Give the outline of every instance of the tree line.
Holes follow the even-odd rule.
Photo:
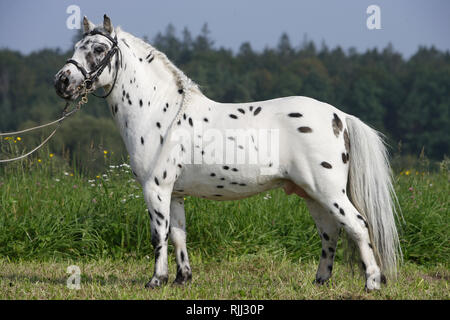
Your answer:
[[[450,53],[431,47],[419,47],[414,55],[406,59],[390,45],[381,50],[373,49],[360,53],[354,49],[330,48],[324,43],[319,46],[305,38],[301,44],[293,46],[287,34],[282,34],[277,45],[258,51],[254,50],[249,42],[242,43],[237,52],[215,45],[206,23],[200,33],[194,37],[186,27],[179,36],[171,24],[149,42],[165,54],[194,81],[199,84],[203,92],[211,99],[222,102],[240,102],[257,101],[286,96],[297,95],[308,96],[331,104],[344,111],[355,115],[386,135],[394,153],[401,149],[402,154],[419,155],[423,150],[427,157],[438,160],[449,154],[450,139],[449,135],[450,121],[449,113],[450,101]],[[3,48],[0,52],[0,128],[2,132],[28,127],[55,119],[60,116],[64,103],[55,93],[53,87],[53,78],[55,74],[72,54],[72,49],[66,52],[59,49],[45,49],[26,55]],[[105,102],[92,96],[89,102],[80,113],[65,123],[50,145],[51,151],[82,167],[101,168],[106,157],[125,158],[126,152]],[[21,143],[29,148],[41,140],[40,134],[21,139]]]

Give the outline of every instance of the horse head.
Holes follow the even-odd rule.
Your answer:
[[[66,64],[59,70],[55,76],[54,86],[57,93],[61,98],[73,100],[83,93],[87,90],[92,91],[102,87],[111,86],[111,91],[117,76],[119,65],[119,50],[115,31],[109,17],[104,15],[103,26],[96,26],[85,17],[83,18],[84,35],[82,39],[75,44],[74,53],[71,59],[67,60]],[[115,63],[112,62],[115,58]]]

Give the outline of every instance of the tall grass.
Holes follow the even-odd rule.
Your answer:
[[[151,256],[152,251],[149,220],[141,188],[133,179],[131,171],[127,165],[111,165],[105,153],[105,171],[91,176],[73,170],[59,162],[56,156],[43,152],[36,158],[0,168],[0,255],[10,260],[21,259],[34,259],[41,260],[73,258],[80,259],[92,259],[111,258],[124,259]],[[231,202],[217,202],[189,197],[185,199],[187,220],[188,248],[197,255],[213,261],[263,251],[277,257],[287,257],[295,261],[318,259],[321,250],[320,241],[316,229],[303,201],[296,196],[287,196],[279,189],[244,200]],[[439,172],[433,173],[408,169],[397,174],[395,184],[404,219],[399,223],[401,244],[405,259],[420,264],[448,264],[450,260],[449,216],[449,175],[445,163]],[[342,259],[341,249],[337,251],[336,259]]]

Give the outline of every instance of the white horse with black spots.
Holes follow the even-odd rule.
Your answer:
[[[154,275],[145,287],[152,288],[158,287],[168,282],[168,237],[172,240],[175,249],[177,268],[175,283],[183,284],[191,280],[192,275],[186,245],[186,229],[183,197],[187,195],[216,200],[233,200],[245,198],[274,188],[283,187],[287,194],[294,193],[304,198],[317,227],[322,243],[322,251],[315,282],[321,285],[330,278],[340,230],[344,229],[356,245],[366,278],[367,290],[378,289],[385,280],[384,274],[395,275],[401,253],[395,222],[395,197],[386,149],[379,134],[354,116],[347,114],[328,104],[306,97],[289,97],[257,102],[232,104],[215,102],[203,95],[199,88],[162,53],[147,43],[119,28],[114,28],[106,14],[102,26],[95,26],[85,17],[83,21],[85,35],[75,46],[74,55],[55,76],[55,89],[62,98],[73,100],[85,92],[85,88],[103,88],[108,92],[107,101],[130,156],[133,173],[142,186],[149,213],[155,257]],[[261,132],[277,132],[269,138],[275,143],[276,156],[257,163],[237,163],[232,159],[227,162],[210,154],[219,152],[206,143],[216,137],[215,143],[235,143],[235,150],[247,156],[255,152],[265,143]],[[243,131],[251,138],[244,143],[238,143],[240,138],[229,134]],[[198,161],[198,157],[219,159],[216,163]],[[215,132],[206,139],[207,132]]]

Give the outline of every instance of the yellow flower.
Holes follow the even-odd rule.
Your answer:
[[[43,161],[40,159],[38,159],[38,162],[41,163]]]
[[[105,150],[103,152],[105,155],[109,153],[107,152],[109,151]]]
[[[51,158],[55,155],[52,153],[50,153],[49,156]]]
[[[405,173],[405,175],[409,175],[411,173],[408,169]]]
[[[98,179],[101,177],[98,175],[95,177]]]
[[[20,141],[21,141],[21,137],[17,137],[17,140]]]

